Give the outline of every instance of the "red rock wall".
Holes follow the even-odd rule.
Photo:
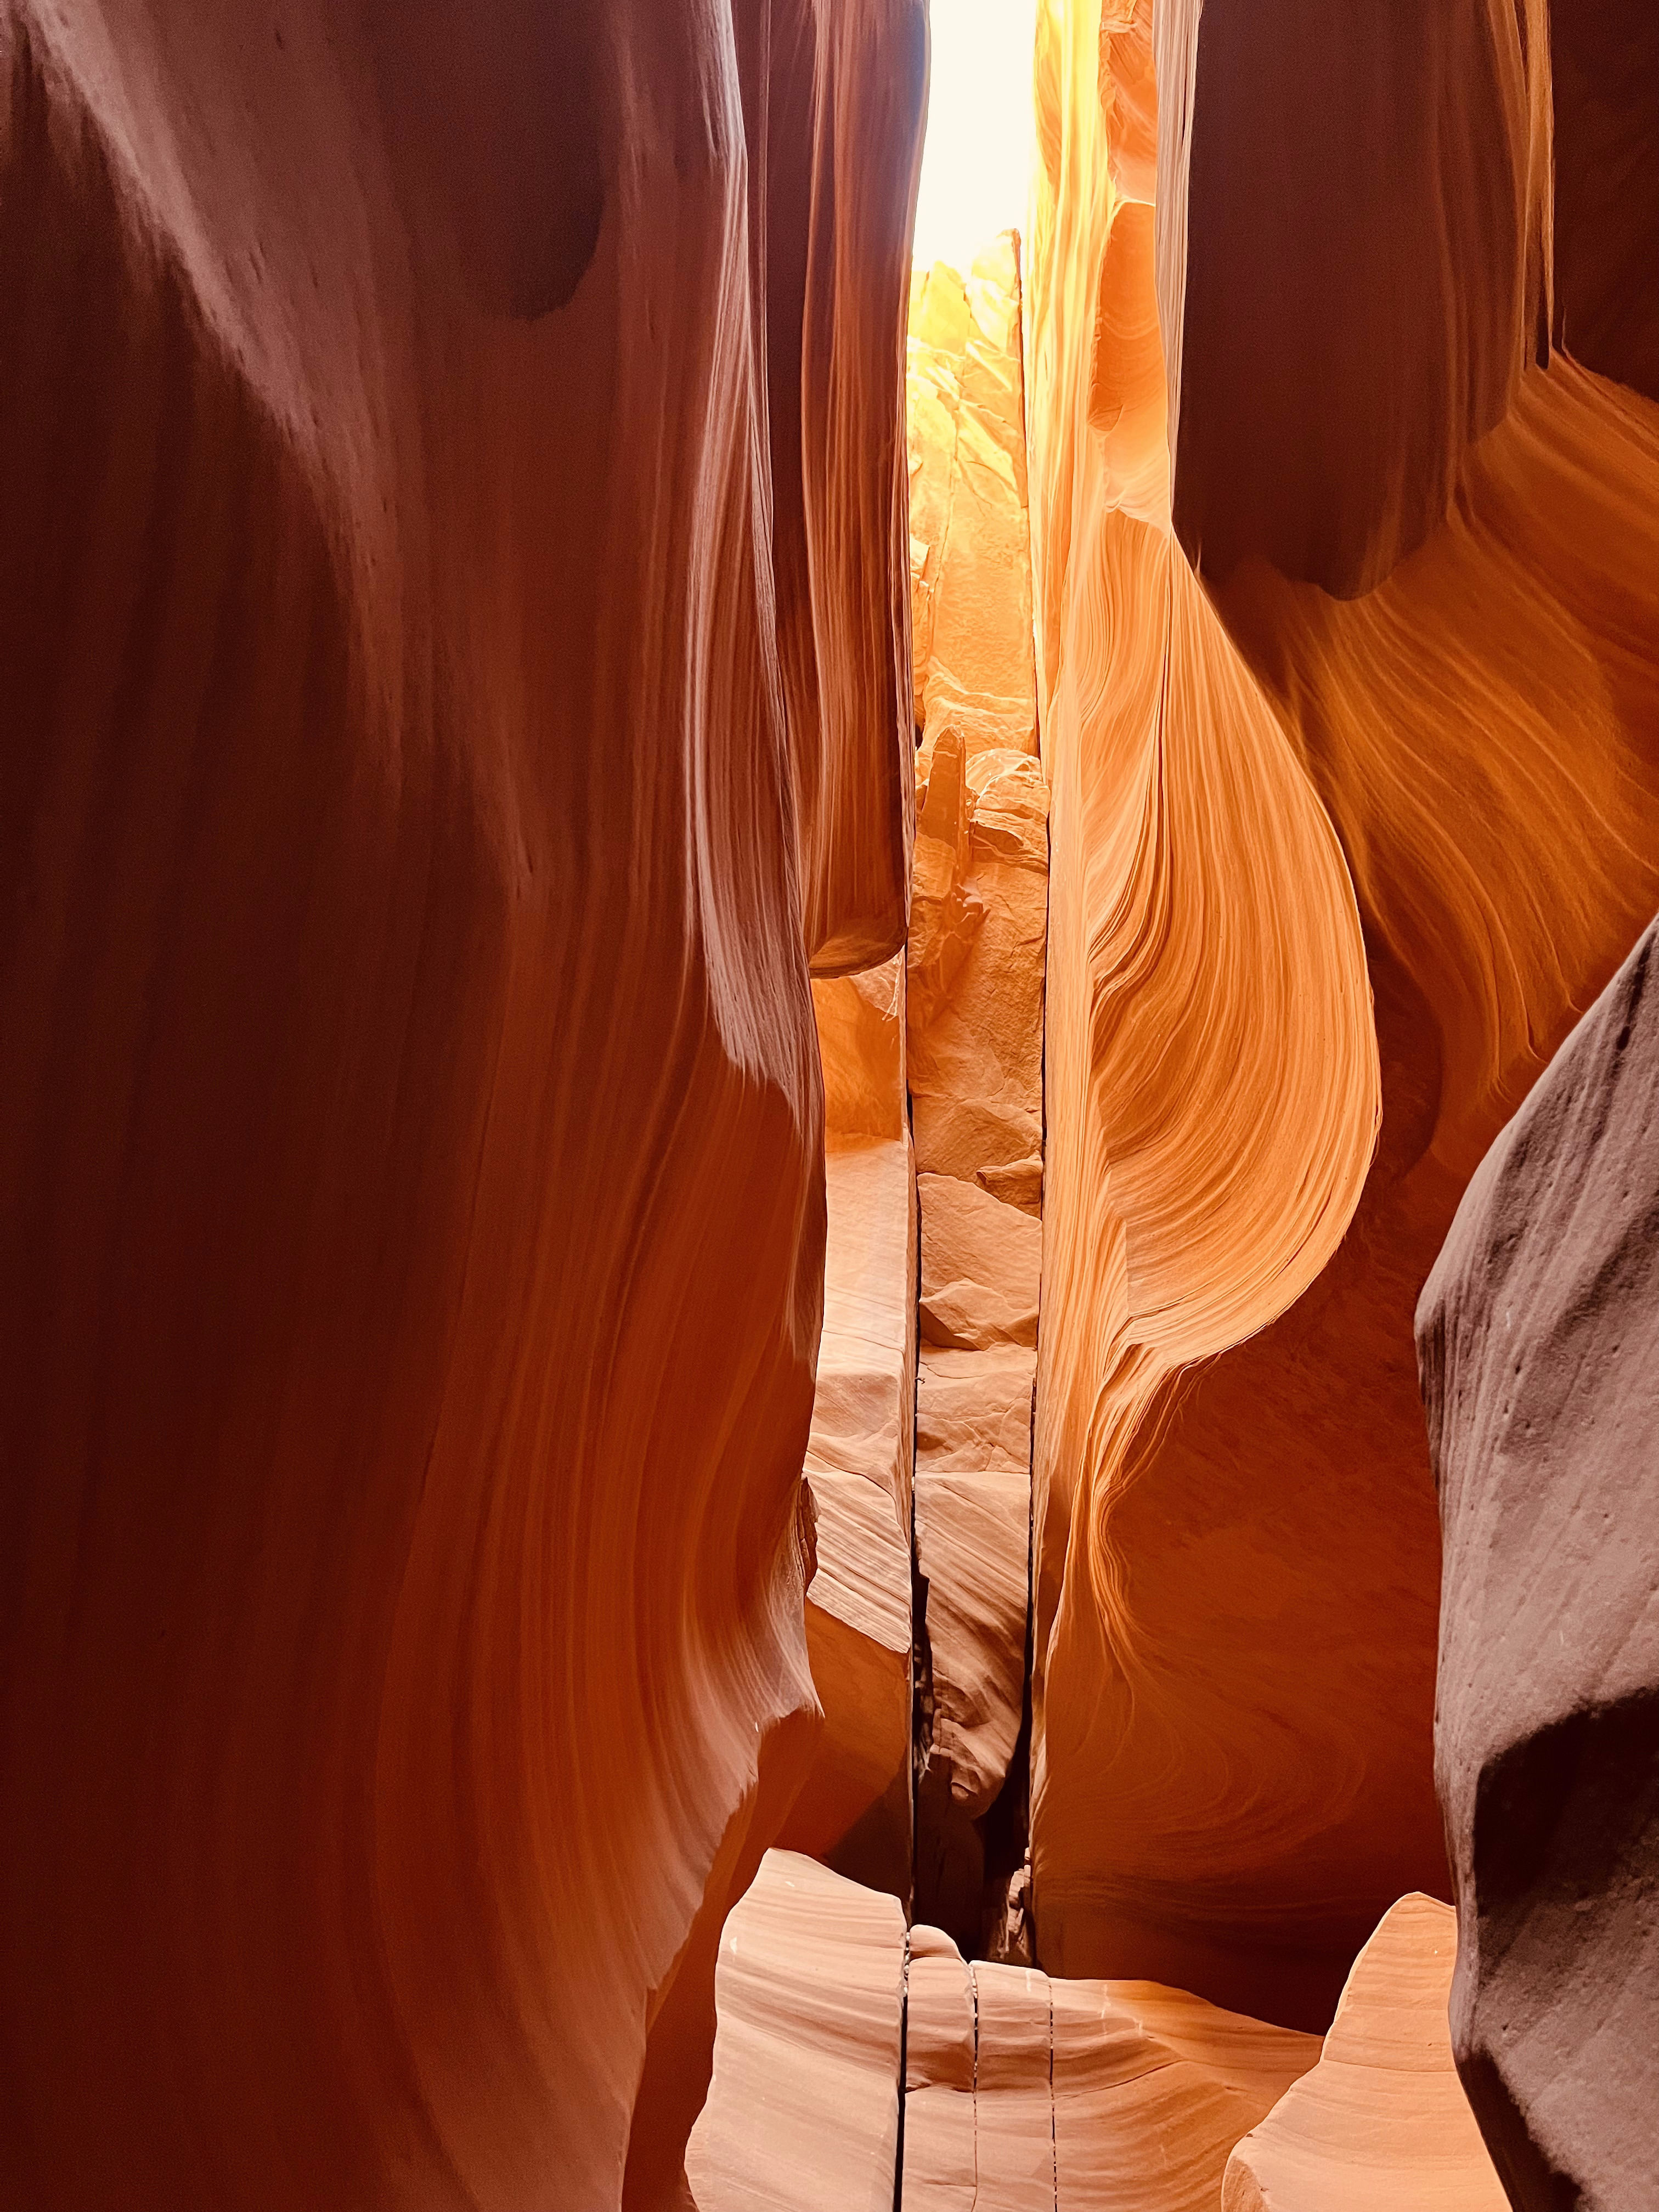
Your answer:
[[[822,1103],[806,963],[891,952],[903,933],[909,779],[899,349],[924,36],[920,9],[625,5],[589,14],[289,1],[258,21],[208,0],[60,9],[15,0],[0,10],[0,448],[4,1106],[0,1139],[5,1826],[0,2194],[31,2207],[363,2204],[587,2208],[617,2202],[648,2026],[708,1893],[721,1909],[764,1770],[810,1714],[799,1502],[823,1276]],[[664,2166],[690,2120],[666,2100]]]

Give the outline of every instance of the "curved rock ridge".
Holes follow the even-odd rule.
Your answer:
[[[892,1897],[865,1888],[797,1853],[769,1850],[752,1887],[731,1912],[721,1937],[717,1990],[720,2024],[709,2098],[693,2130],[685,2162],[692,2201],[703,2212],[893,2212],[898,2142],[901,2058],[907,1950],[903,1913]]]
[[[1118,1518],[1135,1496],[1131,1454],[1177,1376],[1264,1326],[1316,1279],[1342,1235],[1364,1181],[1377,1115],[1377,1064],[1358,918],[1340,848],[1303,765],[1171,539],[1151,217],[1152,103],[1150,11],[1051,6],[1040,16],[1037,70],[1042,161],[1027,268],[1033,539],[1043,750],[1052,793],[1043,1325],[1038,1382],[1034,1839],[1036,1913],[1044,1962],[1069,1974],[1113,1963],[1225,1993],[1194,1944],[1141,1936],[1132,1923],[1201,1919],[1239,1761],[1224,1740],[1205,1745],[1160,1643],[1169,1621],[1142,1625]],[[1266,1793],[1249,1808],[1255,1830],[1237,1855],[1258,1863],[1275,1826],[1320,1821]],[[1121,1760],[1133,1720],[1146,1759]],[[1233,1899],[1208,1908],[1231,1923]]]
[[[925,37],[921,5],[547,8],[288,0],[254,21],[200,0],[0,5],[1,665],[5,671],[0,1254],[7,1879],[0,1906],[1,2195],[36,2208],[614,2205],[647,2050],[794,1784],[815,1706],[801,1623],[809,1550],[800,1503],[823,1277],[822,1098],[806,963],[866,964],[902,941],[911,781],[899,349]],[[635,2128],[674,2182],[687,2111],[665,2060]]]
[[[1220,2199],[1222,2212],[1505,2212],[1507,2201],[1454,2067],[1446,2009],[1458,1944],[1455,1913],[1440,1901],[1413,1894],[1392,1906],[1354,1962],[1319,2060],[1239,2143],[1228,2160]]]
[[[1402,1891],[1449,1893],[1430,1760],[1439,1547],[1413,1376],[1410,1314],[1469,1172],[1659,900],[1659,416],[1649,401],[1547,349],[1553,228],[1551,49],[1540,11],[1476,3],[1352,26],[1297,4],[1162,9],[1154,56],[1146,9],[1054,2],[1038,16],[1039,180],[1026,264],[1031,504],[1042,739],[1054,837],[1042,1341],[1039,1363],[1034,1867],[1041,1958],[1066,1972],[1149,1972],[1249,2012],[1321,2026],[1370,1927]],[[1596,98],[1639,139],[1641,85],[1597,63]],[[1339,167],[1393,149],[1355,192],[1331,198],[1322,150],[1336,133]],[[1433,280],[1401,286],[1394,256],[1434,238]],[[1396,194],[1373,227],[1367,195]]]
[[[1473,1177],[1418,1310],[1418,1344],[1445,1543],[1436,1752],[1457,1892],[1460,1947],[1451,2002],[1451,2033],[1464,2085],[1516,2212],[1577,2203],[1631,2212],[1652,2200],[1659,2065],[1654,1994],[1659,1971],[1659,925],[1650,926]]]
[[[920,1924],[911,1931],[907,1988],[902,2207],[916,2212],[1213,2212],[1230,2150],[1319,2057],[1320,2039],[1224,2013],[1181,1991],[1141,1983],[1070,1982],[1016,1966],[964,1961],[947,1936]]]

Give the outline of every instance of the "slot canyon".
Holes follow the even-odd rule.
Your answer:
[[[1659,2212],[1659,14],[1648,1],[724,0],[0,0],[0,2212]]]

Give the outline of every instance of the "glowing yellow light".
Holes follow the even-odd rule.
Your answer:
[[[932,53],[929,108],[916,219],[915,260],[924,266],[939,258],[965,270],[977,250],[1002,229],[1024,229],[1034,153],[1032,82],[1035,0],[932,0]]]

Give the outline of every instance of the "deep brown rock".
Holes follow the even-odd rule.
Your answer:
[[[1389,1902],[1407,1890],[1450,1894],[1431,1765],[1438,1529],[1414,1386],[1411,1315],[1470,1171],[1659,901],[1659,413],[1635,392],[1538,345],[1547,338],[1551,92],[1542,10],[1462,3],[1357,18],[1287,1],[1158,10],[1156,237],[1148,244],[1148,7],[1046,8],[1038,52],[1043,169],[1025,264],[1041,718],[1053,823],[1042,1323],[1039,1358],[1032,1838],[1039,1957],[1069,1973],[1146,1972],[1254,2014],[1322,2027],[1357,1949]],[[1604,70],[1599,94],[1642,141],[1641,82]],[[1177,411],[1165,436],[1146,363],[1166,365]]]
[[[1579,2205],[1631,2212],[1652,2202],[1659,2088],[1659,926],[1647,930],[1475,1173],[1419,1306],[1419,1347],[1444,1540],[1436,1764],[1457,1885],[1460,1945],[1452,2000],[1452,2036],[1463,2081],[1516,2212]]]

